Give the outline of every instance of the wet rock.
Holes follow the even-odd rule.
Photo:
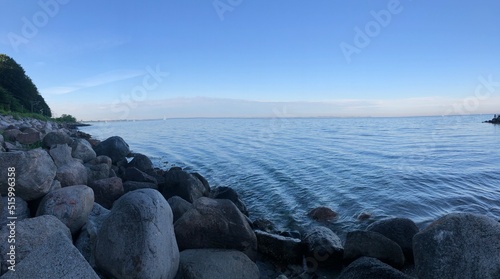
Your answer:
[[[401,248],[405,256],[406,262],[413,262],[413,237],[419,230],[415,223],[411,220],[406,218],[392,218],[378,221],[370,225],[366,230],[377,232],[392,240],[398,244]]]
[[[97,235],[95,259],[99,269],[105,271],[109,276],[119,278],[174,278],[179,264],[179,253],[173,227],[173,217],[170,207],[167,202],[158,191],[150,189],[140,189],[126,194],[116,201],[109,215],[104,221]]]
[[[142,154],[138,153],[134,153],[134,158],[128,163],[127,167],[134,167],[140,170],[141,171],[146,172],[153,169],[153,165],[151,160],[146,156]]]
[[[342,264],[344,249],[340,239],[333,231],[326,227],[318,226],[309,231],[303,238],[305,249],[306,262],[309,268],[322,267],[340,267]]]
[[[174,218],[174,223],[186,212],[193,208],[193,205],[185,200],[177,196],[175,196],[168,199],[168,202],[172,210]]]
[[[90,161],[96,158],[96,154],[89,142],[87,140],[80,138],[76,138],[73,142],[71,146],[72,148],[71,156],[74,158],[82,160],[85,163]]]
[[[21,245],[16,246],[16,263],[20,263],[34,250],[41,245],[44,245],[49,238],[53,235],[57,236],[59,238],[65,238],[71,241],[71,235],[69,229],[60,221],[55,216],[48,215],[25,219],[17,222],[16,221],[15,236],[16,243]],[[7,259],[10,245],[7,241],[0,241],[0,257],[2,264],[2,273],[7,272],[7,265],[5,264]],[[3,229],[0,232],[0,239],[4,240],[8,239],[9,230]]]
[[[200,180],[191,174],[181,170],[176,169],[172,169],[165,173],[165,183],[159,186],[159,190],[167,199],[173,196],[178,196],[184,199],[189,202],[193,202],[197,199],[204,196],[208,196],[209,193],[205,187]]]
[[[115,200],[121,197],[124,193],[124,189],[121,178],[115,177],[110,178],[106,178],[94,181],[89,184],[89,185],[94,191],[95,202],[103,206],[104,208],[109,209],[111,208]]]
[[[8,152],[0,153],[0,181],[0,191],[3,196],[7,196],[8,184],[7,185],[8,177],[8,168],[13,167],[15,168],[16,182],[16,195],[26,201],[37,199],[47,194],[50,189],[56,173],[56,166],[47,152],[41,149],[35,149],[25,152]]]
[[[274,224],[270,220],[259,218],[261,219],[257,219],[252,222],[251,225],[254,230],[259,230],[264,231],[270,233],[272,233],[276,231],[276,228]]]
[[[115,163],[124,159],[130,152],[129,145],[121,137],[117,136],[113,136],[101,142],[95,147],[95,151],[97,156],[104,155],[110,157],[113,163]]]
[[[314,220],[322,222],[328,222],[333,220],[337,217],[337,213],[330,209],[331,208],[323,207],[317,207],[309,212],[307,215]]]
[[[124,193],[126,193],[140,189],[153,189],[158,190],[158,185],[154,184],[155,183],[143,182],[131,181],[127,181],[123,183]]]
[[[192,249],[181,252],[180,259],[179,271],[176,279],[209,279],[230,278],[253,279],[260,279],[259,270],[255,263],[250,260],[246,255],[241,252],[232,250],[204,249]]]
[[[403,267],[405,259],[400,246],[393,241],[382,235],[376,232],[368,231],[354,231],[348,233],[344,247],[344,262],[349,263],[359,258],[364,256],[376,258],[398,269]]]
[[[423,279],[432,278],[476,278],[487,279],[500,278],[500,263],[499,259],[500,243],[500,224],[495,220],[484,216],[467,213],[456,213],[449,214],[439,219],[414,236],[414,251],[416,272],[419,278]]]
[[[303,248],[301,240],[299,239],[277,235],[258,230],[256,230],[255,234],[257,238],[258,247],[258,251],[263,254],[268,256],[274,260],[281,263],[292,264],[301,264],[303,259]]]
[[[231,200],[244,215],[248,216],[249,214],[246,206],[243,202],[239,197],[238,193],[233,189],[229,187],[217,187],[213,189],[212,189],[209,196],[214,199],[226,199]]]
[[[48,193],[41,201],[38,207],[37,216],[46,215],[52,215],[56,217],[70,229],[71,233],[76,233],[87,221],[89,214],[93,208],[94,200],[94,193],[90,187],[83,185],[77,185],[75,186],[70,186]]]
[[[46,135],[44,136],[42,140],[42,144],[44,148],[50,148],[54,145],[61,144],[65,144],[69,145],[72,143],[72,139],[69,136],[69,135],[63,132],[59,131],[53,131],[55,132],[50,132]]]
[[[413,278],[394,268],[389,265],[382,262],[374,258],[366,257],[362,257],[351,263],[348,267],[344,269],[338,279],[362,279],[366,278],[373,279],[411,279]]]
[[[202,197],[193,202],[194,208],[183,214],[181,218],[175,222],[175,231],[180,250],[193,249],[213,248],[222,249],[235,249],[243,252],[252,259],[256,259],[257,241],[255,234],[244,216],[230,200],[218,200]]]

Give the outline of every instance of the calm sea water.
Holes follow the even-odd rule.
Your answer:
[[[237,190],[248,207],[252,219],[262,217],[270,219],[282,229],[301,229],[316,224],[306,216],[308,211],[318,206],[327,206],[339,213],[339,218],[327,225],[339,234],[354,229],[364,228],[371,222],[390,216],[408,217],[422,227],[448,212],[471,212],[485,214],[500,220],[500,126],[480,123],[492,116],[466,116],[390,118],[268,119],[173,119],[150,121],[95,123],[81,129],[101,140],[116,135],[123,137],[133,151],[149,155],[157,167],[168,168],[174,165],[198,172],[206,177],[212,186],[230,186]],[[368,221],[358,221],[357,216],[361,213],[369,213],[373,216]]]

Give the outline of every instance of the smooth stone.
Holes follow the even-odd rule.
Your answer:
[[[96,158],[96,153],[93,149],[90,143],[86,140],[81,138],[76,138],[73,142],[71,146],[72,150],[71,154],[73,158],[79,159],[83,161],[85,163],[90,161]]]
[[[129,145],[121,137],[117,136],[113,136],[99,143],[94,149],[97,156],[103,155],[107,156],[111,159],[114,164],[124,159],[130,152]]]
[[[185,200],[177,196],[173,196],[175,197],[172,197],[167,200],[172,210],[174,218],[174,223],[185,213],[194,207],[193,206],[193,205]]]
[[[172,169],[165,173],[165,181],[163,185],[159,185],[159,190],[167,199],[173,196],[178,196],[182,198],[191,203],[201,197],[208,196],[209,192],[200,180],[191,174],[181,170],[176,169]]]
[[[145,155],[138,153],[134,153],[133,155],[133,159],[128,163],[127,167],[134,167],[140,170],[141,171],[146,172],[153,169],[153,164],[151,160]]]
[[[65,187],[75,185],[84,185],[88,184],[88,175],[87,168],[80,162],[75,160],[66,164],[62,166],[57,169],[56,178],[61,183],[62,187]]]
[[[242,202],[237,192],[233,189],[229,187],[217,187],[213,189],[211,189],[209,197],[216,199],[226,199],[231,200],[244,215],[249,216],[249,214],[246,206],[243,201]]]
[[[307,232],[303,239],[305,250],[306,262],[309,268],[322,267],[339,267],[342,265],[344,250],[340,239],[333,231],[326,227],[318,226]]]
[[[122,179],[117,177],[112,177],[110,178],[106,178],[94,181],[89,183],[89,187],[91,187],[94,192],[95,202],[103,206],[104,208],[109,209],[111,208],[114,202],[124,194],[124,189]]]
[[[50,148],[54,145],[61,144],[65,144],[69,145],[72,143],[72,139],[69,136],[69,135],[59,130],[59,131],[50,132],[43,137],[42,142],[42,146],[45,148]]]

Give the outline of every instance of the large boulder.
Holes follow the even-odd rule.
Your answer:
[[[17,263],[22,262],[24,258],[28,256],[31,252],[41,245],[45,245],[48,238],[53,235],[57,236],[59,238],[65,238],[71,241],[71,235],[69,229],[60,221],[55,216],[48,215],[25,219],[17,222],[14,231],[16,244],[15,258]],[[7,272],[7,261],[9,257],[7,254],[9,251],[11,245],[7,240],[11,230],[3,229],[0,232],[0,239],[4,240],[0,242],[0,257],[2,265],[2,273]]]
[[[363,279],[367,278],[372,279],[411,279],[413,278],[390,266],[374,258],[368,257],[362,257],[351,263],[348,267],[343,270],[338,279]],[[434,277],[437,278],[448,278],[446,277]]]
[[[124,194],[124,189],[123,184],[121,178],[116,177],[106,178],[94,181],[88,184],[94,191],[95,202],[99,204],[108,209],[110,209],[115,201]]]
[[[70,229],[71,233],[76,233],[87,221],[89,214],[93,208],[94,200],[94,195],[93,191],[90,187],[83,185],[76,185],[62,188],[48,193],[41,201],[37,210],[37,216],[46,215],[52,215],[56,217]]]
[[[1,197],[1,201],[0,224],[0,229],[5,227],[9,221],[8,217],[15,217],[17,222],[30,217],[30,210],[28,207],[28,203],[22,199],[18,197],[9,197]]]
[[[487,279],[500,278],[500,262],[499,258],[500,244],[500,223],[497,221],[484,216],[467,213],[453,213],[445,216],[439,219],[414,236],[414,252],[416,272],[419,279],[436,278],[476,278]]]
[[[415,223],[411,220],[406,218],[392,218],[378,221],[370,225],[366,230],[377,232],[392,240],[400,246],[405,256],[406,262],[413,262],[413,237],[419,230]]]
[[[175,222],[175,233],[180,250],[193,249],[213,248],[224,249],[233,249],[242,251],[253,260],[256,256],[257,246],[257,239],[246,218],[236,207],[230,200],[218,200],[202,197],[193,202],[194,208],[183,214],[181,218]]]
[[[241,212],[247,216],[249,215],[247,208],[243,201],[240,198],[237,192],[233,189],[229,187],[217,187],[211,190],[210,191],[210,197],[216,199],[227,199],[232,201],[237,207]]]
[[[16,135],[16,139],[19,143],[27,145],[34,144],[40,141],[41,139],[41,137],[40,132],[36,131],[29,131],[20,133]]]
[[[212,279],[231,278],[252,279],[256,279],[260,278],[259,270],[256,264],[249,259],[246,255],[241,252],[232,250],[204,249],[189,249],[181,252],[179,270],[176,279]]]
[[[274,260],[281,263],[290,264],[301,264],[303,260],[303,248],[301,240],[299,239],[273,234],[258,230],[256,229],[255,234],[257,238],[258,247],[258,251],[263,254],[268,256]]]
[[[140,171],[147,172],[153,169],[153,164],[151,160],[145,155],[138,153],[134,153],[133,155],[133,159],[128,163],[127,167],[134,167],[140,170]]]
[[[80,138],[76,138],[73,142],[71,146],[72,148],[72,152],[71,154],[73,158],[79,159],[83,161],[85,163],[92,160],[96,158],[96,153],[93,149],[89,142],[87,140]]]
[[[312,229],[305,235],[303,240],[305,248],[306,263],[310,268],[321,267],[340,267],[342,264],[344,249],[340,239],[333,231],[326,227],[318,226]]]
[[[111,172],[112,162],[110,158],[106,156],[99,156],[94,159],[86,163],[85,166],[87,169],[88,179],[88,183],[91,183],[93,181],[102,179],[107,178],[111,176]]]
[[[26,201],[30,201],[41,197],[48,193],[50,189],[56,173],[56,166],[48,153],[41,149],[35,149],[25,152],[6,152],[0,153],[0,192],[2,196],[6,196],[8,192],[8,175],[13,172],[8,171],[11,167],[15,168],[15,187],[16,195]]]
[[[111,158],[112,162],[116,164],[118,162],[124,159],[130,152],[129,145],[121,137],[117,136],[113,136],[101,142],[95,147],[95,151],[97,156],[103,155],[107,156]]]
[[[185,200],[177,196],[175,196],[168,199],[168,202],[172,210],[174,218],[174,223],[185,213],[194,207],[193,206],[193,205]]]
[[[47,148],[51,148],[53,145],[62,144],[66,144],[70,145],[72,143],[72,139],[69,136],[69,135],[61,131],[53,131],[55,132],[50,132],[46,135],[43,137],[42,142],[43,147]]]
[[[376,232],[368,231],[354,231],[347,234],[344,249],[344,262],[349,263],[359,258],[364,256],[376,258],[398,269],[402,268],[405,261],[403,252],[398,244],[384,236]]]
[[[111,211],[97,234],[95,257],[98,268],[112,277],[121,278],[174,278],[179,264],[179,252],[174,233],[172,212],[167,202],[158,191],[150,189],[142,189],[127,193],[116,201]]]
[[[70,186],[75,185],[84,185],[88,184],[88,174],[87,169],[80,161],[74,160],[62,166],[58,167],[56,175],[57,180],[61,183],[62,187]]]
[[[73,157],[71,155],[71,148],[66,144],[58,144],[54,145],[50,148],[49,153],[54,161],[57,167],[61,167],[62,166],[70,163],[74,161]]]
[[[173,196],[178,196],[184,199],[189,202],[193,202],[197,199],[204,196],[208,196],[209,191],[198,178],[193,175],[182,170],[176,169],[172,169],[165,173],[165,180],[164,184],[160,185],[159,189],[166,199],[167,199]]]

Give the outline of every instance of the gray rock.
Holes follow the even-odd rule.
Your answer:
[[[376,232],[366,231],[354,231],[348,233],[344,247],[344,261],[349,263],[359,258],[364,256],[376,258],[398,269],[403,267],[405,259],[400,246],[393,241],[382,235]]]
[[[244,215],[249,216],[249,214],[246,206],[243,201],[241,201],[237,192],[233,189],[229,187],[216,187],[210,191],[210,197],[216,199],[226,199],[231,200]]]
[[[103,155],[107,156],[111,159],[114,164],[125,158],[130,152],[129,145],[121,137],[117,136],[113,136],[103,141],[96,146],[95,149],[97,156]]]
[[[71,233],[75,233],[87,222],[89,214],[93,208],[94,200],[94,195],[93,191],[90,187],[83,185],[76,185],[62,188],[58,190],[48,193],[41,201],[37,210],[37,216],[46,215],[52,215],[56,217],[70,229]]]
[[[146,172],[153,169],[153,165],[151,160],[146,156],[142,154],[138,153],[135,153],[134,156],[135,157],[131,160],[127,166],[128,167],[134,167],[144,172]]]
[[[177,196],[175,196],[168,199],[168,202],[172,210],[174,218],[174,223],[185,213],[194,207],[193,206],[193,205],[185,200]]]
[[[124,194],[124,190],[121,178],[115,177],[110,178],[106,178],[94,181],[88,185],[93,189],[94,193],[95,201],[104,207],[110,209],[115,201],[119,198]]]
[[[37,131],[33,131],[35,132],[29,131],[31,132],[26,132],[20,133],[16,135],[16,139],[19,143],[27,145],[32,144],[33,144],[40,141],[41,140],[41,136],[39,132]]]
[[[193,249],[191,250],[186,250],[181,252],[179,270],[176,279],[213,279],[230,278],[253,279],[257,279],[260,277],[258,268],[255,263],[250,260],[246,255],[241,252],[232,250],[202,249]]]
[[[342,264],[344,249],[340,239],[333,231],[326,227],[318,226],[309,231],[304,237],[303,241],[305,247],[306,263],[311,268],[318,267],[340,267]]]
[[[165,181],[163,185],[159,185],[159,190],[167,199],[173,196],[178,196],[184,199],[189,202],[193,202],[197,199],[204,196],[208,196],[209,192],[200,180],[191,174],[181,170],[176,169],[172,169],[165,173]]]
[[[57,235],[52,235],[43,242],[23,259],[23,260],[16,264],[15,271],[9,271],[0,278],[5,279],[47,278],[73,279],[74,278],[92,278],[99,279],[99,277],[79,252],[73,245],[71,241],[65,237],[61,237]]]
[[[59,238],[66,238],[71,241],[71,235],[69,229],[54,216],[46,215],[38,217],[26,219],[16,222],[15,233],[16,249],[16,263],[22,262],[24,258],[39,246],[45,244],[47,239],[53,234]],[[2,273],[7,272],[7,267],[5,264],[8,258],[7,254],[9,251],[10,244],[6,241],[0,241],[0,257],[2,265]],[[0,239],[7,240],[10,232],[6,229],[2,229],[0,232]]]
[[[175,233],[180,250],[193,249],[213,248],[220,249],[235,249],[243,252],[253,260],[256,258],[257,244],[257,239],[246,218],[236,207],[230,200],[218,200],[202,197],[193,202],[194,208],[183,214],[181,218],[175,222]]]
[[[158,185],[153,183],[145,182],[129,181],[127,181],[123,183],[124,193],[127,193],[135,190],[142,189],[153,189],[158,190]]]
[[[110,211],[95,202],[93,208],[89,215],[87,223],[83,226],[79,235],[75,243],[76,247],[93,268],[96,269],[95,255],[97,234],[101,227],[104,221],[109,215]]]
[[[43,147],[47,148],[51,148],[53,145],[62,144],[66,144],[70,145],[72,143],[72,139],[69,136],[69,135],[61,131],[53,131],[55,132],[50,132],[46,135],[43,137],[42,142]]]
[[[422,231],[416,234],[414,238],[414,251],[416,272],[419,278],[423,279],[432,278],[474,278],[489,279],[500,278],[500,262],[499,258],[500,244],[500,223],[485,216],[478,215],[467,213],[456,213],[447,215],[434,222]]]
[[[0,191],[3,196],[6,196],[8,191],[8,182],[7,171],[9,167],[14,167],[16,176],[15,185],[16,195],[26,201],[30,201],[44,196],[50,189],[56,173],[56,166],[47,152],[41,149],[36,149],[25,152],[8,152],[0,153]]]
[[[80,138],[78,138],[73,141],[71,148],[72,146],[72,152],[71,154],[73,158],[79,159],[83,161],[85,163],[92,160],[96,158],[96,153],[93,149],[89,142],[87,140]]]
[[[258,251],[263,254],[268,256],[274,260],[281,263],[292,264],[301,264],[303,260],[303,248],[301,240],[299,239],[287,237],[282,236],[265,232],[256,229],[255,234],[257,238],[258,247]]]
[[[179,251],[177,245],[172,223],[173,217],[170,207],[167,202],[158,191],[150,189],[142,189],[127,193],[116,201],[109,215],[104,221],[97,235],[95,260],[98,267],[112,277],[121,278],[173,278],[177,272],[179,263]]]
[[[30,217],[30,211],[27,202],[19,197],[1,197],[2,205],[1,203],[2,209],[0,216],[0,229],[5,227],[8,222],[9,222],[8,217],[16,217],[18,222],[19,221]]]
[[[110,177],[111,170],[111,166],[105,163],[91,164],[87,163],[85,166],[87,170],[88,182],[89,184],[93,182],[94,181]]]
[[[145,173],[134,167],[130,167],[125,170],[124,180],[128,181],[147,182],[157,184],[157,180],[153,177]]]
[[[406,218],[392,218],[378,221],[370,225],[366,230],[377,232],[394,241],[401,247],[404,254],[407,262],[413,262],[413,237],[419,230],[415,223],[411,220]]]
[[[57,144],[51,146],[49,153],[52,158],[54,162],[58,168],[62,166],[66,165],[72,162],[74,162],[74,160],[71,155],[71,148],[66,144]]]
[[[84,185],[88,184],[88,173],[86,167],[80,162],[75,160],[58,168],[57,170],[56,177],[63,187],[75,185]]]
[[[389,265],[382,262],[374,258],[366,257],[362,257],[351,263],[348,267],[343,270],[338,279],[363,279],[367,278],[372,279],[411,279],[413,278],[394,268]]]

